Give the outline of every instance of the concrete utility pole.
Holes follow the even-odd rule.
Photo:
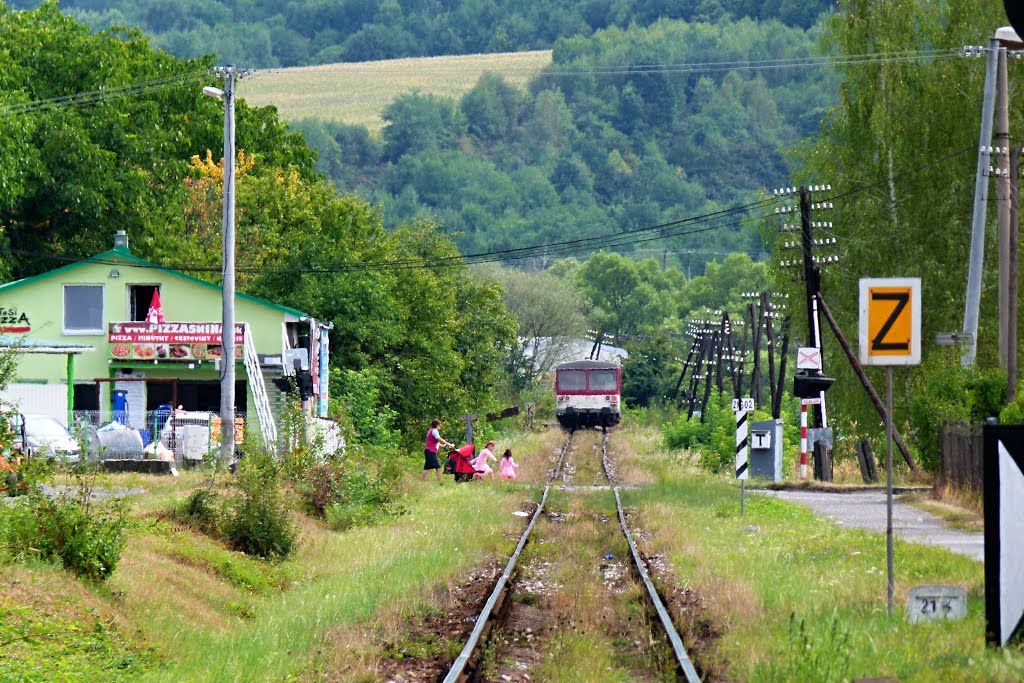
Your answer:
[[[234,305],[235,291],[235,237],[234,233],[235,181],[234,85],[238,73],[234,65],[214,68],[215,73],[224,79],[225,86],[223,91],[210,87],[203,88],[203,94],[224,101],[224,167],[223,190],[223,251],[222,282],[222,345],[220,379],[221,387],[220,415],[221,421],[221,459],[226,463],[234,458],[235,426],[235,313]]]
[[[999,338],[998,349],[1001,368],[1008,369],[1009,320],[1009,311],[1010,307],[1009,290],[1010,267],[1008,258],[1010,235],[1010,183],[1014,181],[1009,176],[1009,124],[1007,70],[1007,50],[1001,47],[998,54],[997,71],[996,118],[994,139],[996,158],[998,225],[998,280]]]
[[[1007,355],[1008,390],[1008,402],[1015,402],[1018,371],[1018,314],[1019,310],[1018,295],[1018,264],[1019,206],[1019,160],[1021,152],[1021,147],[1013,147],[1010,153],[1009,169],[1010,209],[1007,260],[1009,265],[1008,294],[1009,307],[1007,324],[1008,332]]]
[[[974,204],[972,222],[972,232],[963,331],[968,338],[961,360],[963,368],[974,365],[977,349],[977,337],[981,292],[984,251],[985,222],[988,193],[988,149],[991,145],[995,89],[1000,51],[1005,52],[998,40],[992,37],[986,52],[986,74],[984,88]]]

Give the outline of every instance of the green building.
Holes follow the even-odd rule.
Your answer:
[[[146,426],[149,414],[164,405],[186,410],[219,413],[222,288],[140,258],[131,254],[126,234],[115,234],[114,249],[40,275],[0,285],[0,346],[23,348],[15,379],[0,398],[18,405],[22,412],[47,414],[71,424],[71,410],[97,424],[110,420],[115,402],[125,410],[129,425]],[[326,404],[327,381],[319,382],[326,370],[327,327],[298,310],[239,293],[235,300],[236,338],[236,411],[247,416],[247,427],[259,428],[258,415],[269,414],[262,409],[281,395],[276,379],[290,373],[305,380],[311,412],[318,415]],[[148,320],[154,302],[162,307],[163,322]],[[254,382],[253,372],[261,374],[263,382]]]

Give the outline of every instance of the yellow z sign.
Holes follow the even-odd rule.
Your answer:
[[[920,278],[867,278],[860,280],[860,323],[859,328],[860,360],[863,365],[915,365],[920,363]]]

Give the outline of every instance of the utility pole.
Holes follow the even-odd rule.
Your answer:
[[[997,78],[995,143],[997,180],[996,187],[998,218],[998,312],[999,338],[998,347],[1000,367],[1004,369],[1008,368],[1009,318],[1010,301],[1009,296],[1009,273],[1010,269],[1008,259],[1010,227],[1010,186],[1008,149],[1009,145],[1009,123],[1007,81],[1007,53],[1005,47],[998,51]]]
[[[1008,331],[1007,356],[1008,390],[1007,402],[1015,402],[1018,370],[1018,313],[1019,309],[1018,296],[1018,267],[1019,203],[1019,160],[1021,152],[1021,147],[1013,147],[1010,152],[1009,165],[1010,212],[1007,257],[1009,265],[1008,301],[1009,305],[1007,325]]]
[[[800,186],[799,192],[803,262],[803,277],[805,285],[807,306],[806,310],[808,322],[808,346],[821,348],[817,338],[812,303],[814,295],[820,288],[820,272],[814,267],[813,254],[813,237],[811,223],[811,200],[809,191],[806,187]]]
[[[984,254],[985,221],[988,195],[988,181],[987,177],[988,155],[991,144],[995,86],[998,70],[998,52],[1005,51],[994,37],[989,40],[988,50],[979,49],[977,54],[986,53],[986,74],[984,87],[978,159],[976,170],[976,182],[972,222],[972,231],[963,330],[968,340],[961,358],[962,366],[966,368],[975,364]]]
[[[770,301],[769,292],[766,290],[761,293],[760,301],[764,311],[766,334],[767,338],[769,387],[769,406],[773,406],[777,383],[782,381],[781,376],[776,377],[775,358],[774,329],[774,308]]]
[[[762,390],[761,363],[760,365],[761,341],[762,318],[759,306],[757,308],[755,313],[755,303],[749,303],[748,308],[752,337],[753,367],[751,378],[751,394],[754,399],[756,408],[760,409],[762,404],[761,398]]]
[[[224,90],[210,87],[203,88],[203,94],[224,101],[224,167],[223,190],[222,334],[220,379],[221,387],[220,416],[221,420],[221,459],[226,463],[234,458],[235,430],[235,259],[234,211],[235,207],[235,171],[234,88],[236,78],[249,72],[237,70],[233,64],[225,67],[215,67],[214,73],[224,79]]]
[[[824,357],[822,340],[818,321],[815,296],[821,290],[821,271],[819,264],[837,263],[839,259],[834,255],[816,258],[814,254],[814,247],[832,245],[836,242],[835,238],[826,238],[814,239],[814,228],[832,228],[832,223],[812,221],[812,211],[833,209],[832,202],[812,202],[812,192],[831,191],[831,185],[804,187],[798,189],[801,239],[800,245],[790,242],[783,243],[784,247],[800,247],[802,254],[802,261],[792,260],[781,261],[782,267],[802,267],[806,296],[807,334],[807,346],[818,348],[820,356]],[[815,425],[824,427],[824,392],[821,392],[813,411]],[[783,196],[797,192],[792,187],[774,192]],[[777,213],[792,213],[792,208],[777,209]],[[790,226],[784,225],[783,230],[791,230]]]

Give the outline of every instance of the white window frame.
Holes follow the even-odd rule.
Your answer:
[[[69,283],[62,286],[61,316],[62,334],[66,336],[94,336],[107,334],[104,326],[106,319],[105,285],[101,283]],[[100,289],[101,297],[101,326],[97,329],[68,329],[66,325],[66,290],[71,287],[96,287]]]

